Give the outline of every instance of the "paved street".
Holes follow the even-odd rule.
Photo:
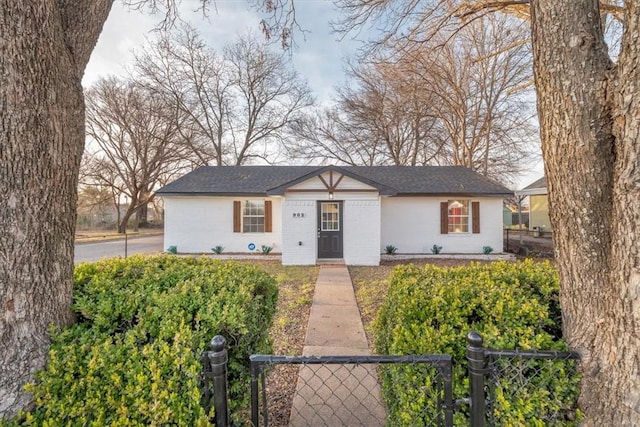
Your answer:
[[[75,263],[97,261],[101,259],[120,256],[125,257],[125,239],[119,240],[88,243],[75,244]],[[128,238],[127,247],[127,255],[158,253],[163,251],[163,235],[157,235],[155,236]]]

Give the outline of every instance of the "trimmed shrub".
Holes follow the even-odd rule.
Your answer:
[[[67,330],[53,332],[48,364],[45,370],[37,374],[37,382],[28,388],[35,396],[36,410],[21,417],[23,423],[29,425],[178,425],[201,426],[208,425],[207,415],[200,405],[199,375],[202,369],[199,358],[213,336],[219,334],[227,339],[229,355],[229,389],[232,419],[248,407],[249,385],[249,354],[270,352],[268,332],[277,302],[277,286],[275,280],[266,273],[250,265],[212,260],[162,256],[153,258],[133,257],[76,266],[72,307],[79,321]]]
[[[453,384],[455,397],[469,396],[466,360],[466,334],[471,330],[478,331],[484,338],[485,346],[502,349],[532,349],[566,351],[567,347],[561,338],[561,329],[557,273],[551,264],[526,261],[519,263],[500,262],[487,265],[474,264],[465,267],[449,268],[405,266],[398,267],[391,276],[389,292],[376,321],[377,351],[381,354],[451,354],[455,360]],[[535,375],[526,378],[528,385],[517,384],[515,379],[503,380],[497,388],[493,414],[498,425],[528,426],[533,425],[576,425],[578,416],[576,405],[579,381],[573,361],[533,361],[527,366]],[[418,367],[382,369],[382,386],[390,417],[401,425],[429,425],[435,419],[436,409],[432,402],[437,389],[434,372],[430,375],[418,374]],[[468,414],[458,411],[455,416],[456,425],[468,425]]]

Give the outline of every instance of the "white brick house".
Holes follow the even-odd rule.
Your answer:
[[[502,246],[502,219],[503,197],[512,194],[510,190],[464,167],[418,167],[386,166],[374,167],[254,166],[224,167],[201,167],[157,191],[165,200],[165,247],[175,245],[180,253],[211,253],[211,248],[222,245],[225,253],[245,253],[259,251],[263,245],[274,247],[273,252],[282,254],[282,263],[286,265],[312,265],[323,259],[342,259],[347,265],[377,265],[387,245],[398,247],[398,253],[415,254],[431,253],[433,245],[442,246],[442,253],[481,253],[484,246],[490,246],[500,253]]]

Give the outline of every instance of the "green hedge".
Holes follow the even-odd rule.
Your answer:
[[[405,266],[396,268],[390,279],[389,292],[376,321],[377,351],[381,354],[451,354],[454,359],[454,398],[469,396],[466,359],[466,334],[473,329],[481,334],[487,347],[502,349],[532,349],[566,351],[567,347],[561,338],[561,319],[558,298],[558,276],[552,264],[526,261],[518,263],[499,262],[488,265],[473,264],[465,267],[449,268]],[[533,376],[527,378],[528,385],[517,384],[515,377],[503,382],[496,390],[495,416],[497,425],[523,426],[548,425],[575,425],[578,414],[575,407],[579,381],[574,362],[536,362],[526,366]],[[427,375],[419,373],[422,368],[414,367],[383,369],[382,379],[383,391],[394,425],[429,425],[435,418],[433,370]],[[468,414],[463,410],[457,412],[455,417],[456,425],[468,425]]]
[[[198,358],[214,335],[221,334],[227,339],[229,354],[229,388],[232,416],[246,410],[248,403],[249,354],[268,353],[271,347],[268,332],[277,302],[277,288],[275,280],[266,273],[246,264],[228,263],[212,260],[162,256],[149,258],[135,257],[80,265],[76,267],[72,307],[79,321],[70,328],[53,334],[47,368],[37,375],[37,383],[28,387],[35,397],[36,409],[13,422],[18,425],[62,426],[66,425],[117,426],[177,425],[200,426],[208,425],[207,417],[200,405],[199,374],[202,368]]]

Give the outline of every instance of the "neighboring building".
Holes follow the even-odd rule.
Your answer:
[[[512,211],[509,207],[505,206],[503,208],[503,226],[508,227],[512,226],[513,224],[513,213]]]
[[[529,230],[535,232],[543,233],[552,231],[549,215],[548,199],[547,194],[547,184],[546,179],[544,176],[521,190],[515,192],[517,196],[529,196]]]
[[[323,259],[342,259],[349,265],[377,265],[386,245],[396,245],[398,253],[429,254],[433,245],[443,246],[443,253],[482,253],[483,246],[490,246],[500,253],[502,249],[503,198],[512,194],[510,190],[464,167],[408,167],[396,166],[364,167],[264,166],[216,167],[200,167],[156,192],[165,200],[165,247],[174,246],[182,253],[209,253],[214,246],[223,246],[226,253],[245,253],[260,250],[263,245],[272,247],[281,254],[284,265],[312,265]]]
[[[522,206],[518,204],[505,204],[503,211],[503,223],[506,228],[518,228],[518,224],[522,223],[524,228],[528,228],[529,220],[529,206]]]

